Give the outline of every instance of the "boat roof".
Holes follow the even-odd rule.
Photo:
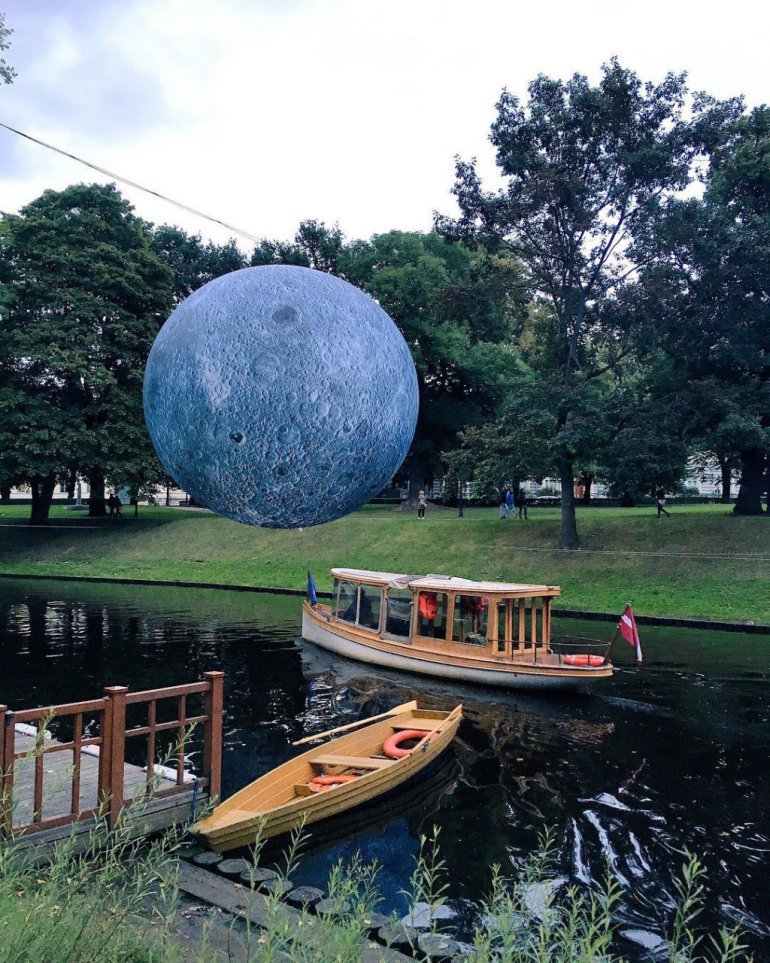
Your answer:
[[[332,568],[332,575],[339,578],[345,578],[399,588],[407,587],[436,591],[463,590],[469,593],[521,593],[540,594],[560,591],[558,586],[550,585],[488,581],[475,581],[459,577],[433,574],[424,576],[344,568]]]

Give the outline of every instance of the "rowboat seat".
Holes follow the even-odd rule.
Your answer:
[[[395,730],[402,730],[411,729],[431,731],[436,727],[440,720],[435,718],[424,718],[414,717],[402,723],[393,723],[391,727]]]
[[[394,760],[342,755],[329,754],[315,757],[310,761],[312,765],[324,767],[325,766],[333,766],[372,770],[385,768],[391,764]]]

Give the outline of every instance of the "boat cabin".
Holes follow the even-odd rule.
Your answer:
[[[550,652],[551,624],[551,600],[561,594],[558,586],[476,581],[444,575],[412,576],[393,573],[337,568],[331,570],[334,580],[330,615],[332,620],[346,623],[350,628],[392,642],[474,657],[501,659],[537,659],[538,653]]]

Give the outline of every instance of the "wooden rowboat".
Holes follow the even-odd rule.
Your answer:
[[[461,704],[449,712],[420,709],[414,701],[396,707],[386,713],[300,742],[313,741],[340,731],[355,729],[305,752],[254,781],[214,809],[211,815],[195,824],[191,831],[202,836],[213,849],[223,852],[252,844],[258,835],[263,839],[289,832],[303,822],[309,825],[365,803],[399,786],[428,766],[452,742],[462,717]],[[391,758],[382,750],[386,740],[396,741],[408,730],[417,730],[421,733],[415,746],[401,758]],[[340,784],[334,784],[334,777],[340,777]]]

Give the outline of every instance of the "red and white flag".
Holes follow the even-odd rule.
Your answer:
[[[622,615],[618,624],[618,629],[623,637],[635,650],[638,664],[642,664],[643,659],[640,641],[634,617],[630,603],[628,603]]]

